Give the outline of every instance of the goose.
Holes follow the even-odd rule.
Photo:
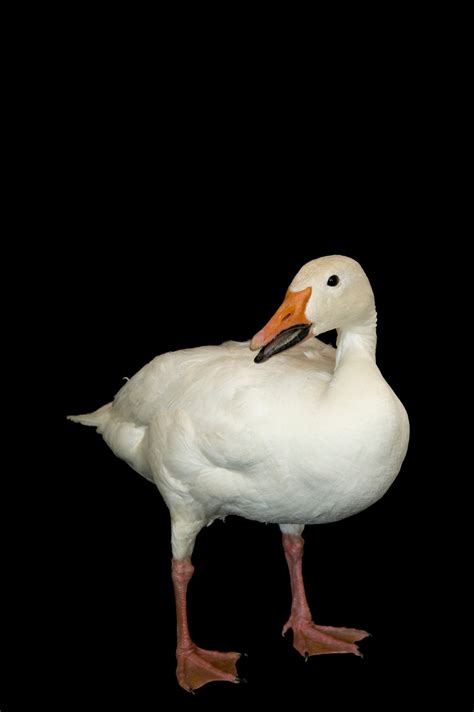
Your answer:
[[[185,690],[192,691],[212,681],[239,682],[236,664],[240,654],[201,649],[190,636],[187,615],[187,588],[194,571],[191,558],[197,534],[216,519],[232,515],[279,525],[291,583],[292,605],[283,633],[292,630],[294,647],[303,657],[331,653],[361,654],[356,644],[369,634],[363,630],[314,624],[307,601],[302,571],[303,545],[302,531],[306,525],[338,521],[364,510],[383,496],[399,472],[408,447],[409,423],[406,411],[376,366],[376,309],[371,285],[361,266],[352,258],[333,254],[305,263],[291,282],[281,307],[249,343],[232,342],[160,354],[133,376],[117,393],[114,400],[92,413],[68,417],[73,421],[95,427],[112,451],[139,473],[156,484],[171,514],[172,575],[177,615],[177,680]],[[336,328],[336,349],[313,337]]]

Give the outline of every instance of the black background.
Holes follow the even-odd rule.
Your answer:
[[[114,73],[78,61],[69,65],[48,133],[55,150],[42,153],[34,179],[39,191],[30,206],[43,235],[17,260],[31,296],[27,317],[30,327],[15,375],[27,385],[29,431],[15,446],[18,466],[6,480],[12,489],[3,511],[7,549],[2,712],[20,708],[26,698],[48,709],[88,708],[154,710],[172,704],[196,708],[296,701],[316,709],[385,708],[390,701],[404,706],[462,694],[464,681],[451,628],[455,612],[447,597],[457,578],[449,546],[451,500],[443,480],[450,464],[437,431],[440,389],[432,387],[446,346],[442,341],[443,305],[455,212],[445,181],[443,146],[437,144],[426,91],[419,94],[414,84],[355,83],[346,75],[345,102],[312,105],[287,77],[284,103],[275,78],[263,96],[257,86],[237,86],[228,79],[204,84],[190,65],[177,81],[153,88],[116,64]],[[175,678],[175,617],[170,571],[169,514],[156,488],[115,458],[94,431],[65,421],[66,414],[87,412],[109,401],[127,377],[161,351],[251,337],[271,316],[300,265],[317,256],[341,253],[359,259],[373,285],[379,318],[377,359],[381,370],[409,411],[413,435],[401,474],[385,497],[368,511],[336,524],[307,528],[304,567],[308,596],[316,623],[366,628],[374,636],[362,643],[363,660],[348,655],[315,657],[305,663],[280,632],[290,610],[289,582],[278,529],[232,517],[200,533],[193,558],[196,570],[188,595],[192,634],[200,646],[249,653],[238,665],[247,685],[211,684],[191,696],[178,687]]]

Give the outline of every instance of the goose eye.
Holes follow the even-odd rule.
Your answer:
[[[331,286],[336,286],[339,282],[340,280],[338,276],[337,275],[333,275],[329,277],[327,281],[327,285],[333,287]]]

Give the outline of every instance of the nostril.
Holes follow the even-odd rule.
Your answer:
[[[292,316],[292,312],[287,313],[284,317],[282,317],[281,321],[285,321],[286,320]]]

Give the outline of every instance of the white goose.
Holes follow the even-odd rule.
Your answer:
[[[96,427],[114,453],[145,477],[155,482],[170,510],[172,525],[172,572],[177,608],[177,676],[180,685],[189,691],[215,680],[238,681],[235,667],[239,654],[203,650],[194,644],[187,628],[186,589],[193,572],[191,557],[197,533],[216,518],[235,515],[280,525],[292,587],[292,608],[283,632],[292,628],[294,647],[303,655],[343,652],[359,653],[355,643],[367,635],[365,631],[314,625],[306,599],[302,574],[303,531],[304,525],[336,521],[363,510],[383,496],[399,471],[408,446],[409,424],[405,409],[382,376],[375,362],[376,314],[372,288],[360,265],[349,257],[329,256],[306,263],[295,277],[280,308],[264,328],[251,340],[250,349],[260,349],[254,363],[247,343],[232,342],[169,353],[156,357],[125,384],[111,403],[88,415],[70,416],[73,421]],[[338,331],[337,350],[311,337],[334,328]],[[291,348],[274,359],[269,357]]]

